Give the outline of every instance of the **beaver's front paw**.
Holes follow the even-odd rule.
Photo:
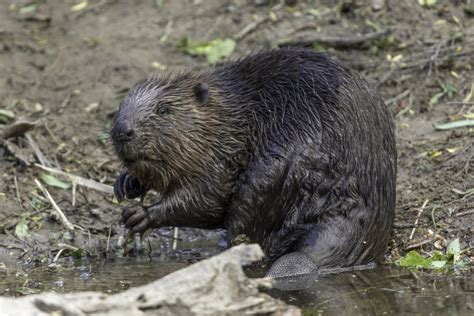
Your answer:
[[[157,220],[156,211],[144,207],[140,205],[131,205],[123,209],[122,216],[122,221],[125,225],[128,228],[134,233],[143,233],[147,229],[154,226]]]
[[[123,171],[117,178],[114,184],[114,193],[118,200],[120,201],[125,198],[129,199],[133,199],[141,196],[146,193],[146,188],[142,185],[138,179],[130,175],[127,171]]]

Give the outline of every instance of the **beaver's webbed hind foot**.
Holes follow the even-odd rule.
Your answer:
[[[293,252],[280,257],[272,266],[265,276],[274,278],[291,277],[308,274],[315,271],[317,267],[310,257],[303,253],[299,252]]]

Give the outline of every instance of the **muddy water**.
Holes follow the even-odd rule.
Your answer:
[[[90,291],[101,291],[107,293],[116,293],[132,287],[143,285],[149,283],[170,273],[217,254],[224,249],[222,245],[218,247],[220,234],[209,233],[202,236],[196,236],[193,230],[189,235],[184,230],[185,240],[180,240],[179,245],[176,250],[172,250],[170,239],[152,239],[149,245],[153,250],[148,257],[141,254],[136,257],[116,257],[120,254],[119,250],[110,258],[85,258],[79,259],[72,257],[61,258],[53,263],[41,263],[29,262],[21,265],[17,262],[12,261],[8,254],[0,251],[0,295],[17,296],[27,294],[34,294],[46,291],[65,292]],[[144,248],[142,252],[146,252]]]
[[[474,315],[474,281],[472,276],[437,276],[390,267],[383,266],[368,270],[326,275],[316,275],[280,280],[276,283],[276,288],[268,293],[298,307],[302,307],[305,315],[450,315]],[[4,295],[17,295],[35,293],[46,291],[64,292],[81,291],[99,291],[114,293],[147,283],[188,265],[193,258],[200,259],[196,251],[182,250],[177,254],[149,260],[145,259],[125,258],[110,260],[82,260],[64,260],[56,267],[46,267],[24,268],[15,272],[11,271],[5,275],[0,275],[0,293]],[[259,272],[247,271],[251,274],[259,274]]]
[[[276,284],[277,289],[272,290],[270,294],[292,304],[303,308],[305,315],[443,315],[474,315],[474,280],[472,275],[460,277],[454,276],[436,276],[425,273],[414,272],[394,267],[382,266],[375,269],[320,276],[316,275],[282,280]]]

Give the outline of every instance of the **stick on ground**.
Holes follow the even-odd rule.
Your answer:
[[[68,220],[66,216],[59,207],[45,187],[42,185],[38,179],[34,180],[38,187],[43,193],[53,207],[54,210],[58,213],[61,223],[69,230],[74,231],[74,227],[72,223]]]
[[[412,240],[414,234],[416,229],[416,225],[417,225],[421,215],[424,209],[428,203],[429,201],[429,199],[426,199],[419,211],[417,215],[417,217],[414,224],[415,227],[413,228],[411,233],[409,237],[409,240]]]
[[[318,43],[337,48],[341,48],[356,47],[367,42],[375,40],[387,35],[391,33],[391,29],[387,29],[381,31],[369,33],[357,36],[329,36],[320,34],[308,37],[297,37],[296,40],[281,40],[278,44],[279,47],[286,46],[311,46]]]
[[[78,185],[83,186],[99,191],[106,193],[113,194],[113,187],[108,185],[106,185],[96,181],[71,174],[68,173],[58,169],[47,167],[43,165],[37,164],[34,165],[46,171],[57,174],[61,175],[68,178],[74,183]]]

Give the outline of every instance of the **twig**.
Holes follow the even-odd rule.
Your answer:
[[[435,217],[435,211],[436,211],[442,207],[435,206],[434,208],[433,206],[431,213],[431,217],[434,229],[436,230],[437,228]]]
[[[51,163],[49,161],[44,155],[41,151],[39,147],[33,138],[29,133],[25,133],[25,136],[28,141],[29,144],[35,153],[36,156],[42,165],[48,167],[52,167]]]
[[[53,263],[57,262],[57,261],[64,250],[66,250],[66,248],[61,248],[63,249],[60,249],[56,255],[53,260]]]
[[[47,190],[37,179],[34,180],[38,187],[43,193],[49,201],[51,205],[52,205],[55,211],[57,212],[62,223],[68,230],[74,231],[74,227],[72,223],[69,221],[65,215],[58,206],[50,194]]]
[[[239,41],[241,40],[250,33],[257,29],[260,25],[268,21],[269,19],[269,17],[262,17],[244,27],[240,32],[234,35],[234,39],[237,41]]]
[[[390,99],[386,100],[385,103],[388,106],[399,101],[403,99],[410,94],[411,90],[412,89],[407,89],[407,90]]]
[[[72,93],[68,93],[66,97],[61,104],[60,109],[62,109],[68,106],[69,103],[72,95]]]
[[[58,243],[58,247],[73,251],[78,251],[80,248],[64,243]]]
[[[174,227],[173,239],[172,250],[176,250],[177,248],[178,237],[179,233],[179,229],[178,227]]]
[[[90,231],[90,229],[87,229],[88,237],[89,248],[92,253],[92,239]]]
[[[85,229],[79,225],[75,224],[73,224],[74,227],[78,229],[83,233],[85,232]]]
[[[76,201],[76,195],[77,183],[74,181],[72,181],[72,207],[75,207]]]
[[[91,5],[81,10],[76,12],[73,16],[76,19],[80,18],[81,16],[90,11],[93,11],[99,9],[103,6],[113,2],[114,1],[108,0],[103,0],[99,2]]]
[[[165,29],[162,36],[160,37],[160,41],[161,43],[165,43],[169,37],[170,33],[171,34],[174,21],[171,19],[170,19],[165,27]]]
[[[377,89],[385,83],[393,74],[396,70],[398,68],[393,68],[389,70],[391,71],[386,72],[385,74],[380,80],[377,84],[376,87]]]
[[[56,135],[55,135],[49,127],[47,123],[46,122],[43,126],[47,132],[56,144],[59,144],[60,142]]]
[[[16,197],[18,201],[20,207],[23,211],[23,206],[21,200],[20,192],[19,189],[16,174],[13,179],[14,179],[14,184],[16,193]]]
[[[309,30],[314,31],[317,29],[318,25],[314,23],[309,24],[303,25],[302,26],[292,29],[285,33],[281,34],[282,39],[283,38],[285,38],[289,37],[298,32]]]
[[[113,194],[113,187],[108,185],[106,185],[96,181],[71,174],[65,172],[61,170],[44,166],[45,165],[35,164],[35,166],[49,172],[61,175],[68,178],[74,183],[78,185],[90,188],[99,191],[110,194]]]
[[[457,58],[465,56],[471,56],[474,54],[474,50],[469,50],[461,52],[456,52],[451,54],[447,54],[438,58],[437,61],[442,64],[444,62],[449,61],[450,58]],[[419,67],[422,69],[426,67],[432,61],[431,58],[426,58],[428,59],[424,59],[409,63],[400,65],[399,69],[406,69]]]
[[[456,217],[460,217],[468,215],[474,214],[474,209],[472,209],[462,212],[460,212],[456,214]]]
[[[109,226],[109,230],[107,239],[106,248],[106,253],[108,253],[109,249],[111,236],[112,226]]]
[[[288,40],[284,40],[278,43],[278,46],[310,46],[316,43],[320,43],[332,47],[339,48],[356,47],[367,42],[372,41],[387,35],[392,32],[389,28],[381,31],[369,33],[358,36],[351,37],[349,36],[343,37],[335,36],[317,35],[310,37],[287,41]]]
[[[419,240],[416,240],[405,247],[405,249],[406,251],[421,247],[422,246],[429,243],[434,241],[435,239],[435,235],[431,235],[433,236],[428,236],[423,238]]]
[[[414,224],[415,227],[413,228],[409,237],[409,240],[412,240],[414,233],[416,229],[416,225],[417,225],[420,218],[421,214],[428,203],[429,201],[429,199],[426,199],[419,211],[417,215],[417,217]]]

